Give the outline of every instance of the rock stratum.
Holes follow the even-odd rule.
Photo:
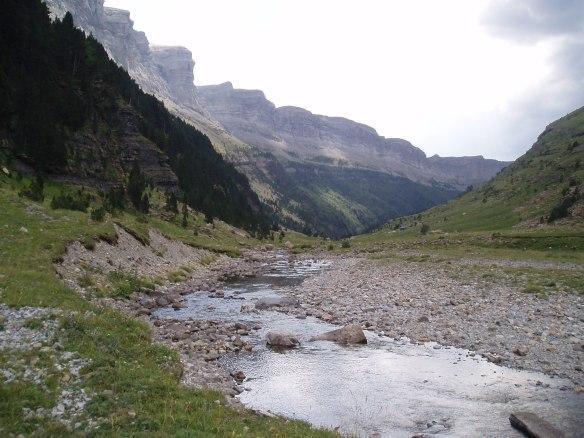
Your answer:
[[[371,127],[342,118],[316,115],[302,108],[290,107],[277,108],[261,91],[235,89],[230,83],[212,86],[196,87],[194,83],[192,52],[183,47],[163,47],[151,45],[145,33],[135,30],[128,11],[105,7],[103,0],[45,0],[55,18],[62,17],[68,11],[72,13],[76,25],[100,41],[114,61],[124,68],[144,90],[162,100],[169,110],[194,126],[210,138],[215,148],[249,178],[252,188],[266,204],[270,205],[280,222],[295,229],[337,237],[364,231],[399,216],[415,213],[448,200],[468,186],[486,182],[507,164],[481,157],[444,158],[435,156],[428,158],[423,152],[405,140],[382,137]]]
[[[404,177],[427,185],[442,184],[458,190],[486,181],[509,163],[485,159],[481,156],[471,157],[426,157],[424,152],[407,141],[399,138],[386,138],[378,134],[374,128],[343,118],[318,115],[301,108],[289,106],[277,107],[267,99],[262,91],[235,89],[230,82],[224,84],[198,87],[199,99],[212,116],[237,137],[264,150],[289,159],[341,166],[367,169]]]

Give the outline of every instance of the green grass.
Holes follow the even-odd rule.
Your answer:
[[[112,237],[114,233],[111,217],[102,223],[93,223],[85,213],[51,209],[18,197],[13,182],[0,182],[0,300],[11,306],[34,306],[55,308],[64,311],[60,321],[62,331],[58,331],[66,350],[76,352],[92,362],[82,372],[82,386],[94,396],[87,409],[87,416],[103,420],[93,435],[102,436],[271,436],[279,437],[334,436],[332,432],[313,429],[305,423],[274,418],[259,417],[249,412],[236,412],[224,405],[222,396],[214,392],[189,389],[179,384],[180,365],[175,352],[152,343],[148,326],[110,309],[94,306],[66,286],[56,275],[52,262],[61,258],[68,243],[100,235]],[[23,417],[22,408],[53,407],[61,383],[51,374],[45,383],[49,391],[25,380],[0,386],[0,426],[3,435],[36,433],[45,436],[66,436],[75,434],[52,420],[37,420]],[[187,230],[182,231],[171,225],[163,225],[156,219],[150,223],[172,236],[186,236]],[[0,366],[25,358],[7,350],[0,352]],[[127,213],[118,219],[130,227],[143,225]],[[121,276],[113,280],[125,284],[133,284],[134,280]],[[123,286],[121,294],[126,296],[128,289]],[[20,231],[23,226],[28,232]]]
[[[123,299],[128,298],[133,293],[144,289],[147,290],[154,291],[155,285],[152,281],[121,271],[113,271],[107,276],[112,285],[111,291],[108,295],[114,298]]]

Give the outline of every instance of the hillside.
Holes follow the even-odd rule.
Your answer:
[[[3,160],[25,169],[27,174],[34,171],[96,187],[106,191],[126,182],[133,167],[144,174],[144,182],[179,196],[183,193],[190,206],[206,214],[254,230],[267,224],[260,201],[250,187],[248,181],[218,154],[207,137],[177,117],[170,114],[156,98],[143,92],[124,70],[113,62],[100,44],[92,37],[75,28],[70,13],[61,20],[51,21],[46,7],[40,1],[29,0],[22,2],[7,2],[0,20],[0,87],[2,106],[0,110],[0,134]]]
[[[480,157],[448,158],[435,157],[427,158],[424,153],[404,140],[382,138],[371,128],[345,119],[317,116],[299,108],[276,109],[260,92],[234,89],[226,84],[210,87],[194,87],[192,54],[183,47],[159,47],[150,44],[145,34],[135,30],[129,12],[103,6],[103,0],[45,0],[55,17],[61,17],[69,10],[73,15],[75,24],[100,41],[112,58],[134,78],[144,91],[155,95],[164,102],[166,107],[209,137],[215,149],[250,179],[251,186],[260,199],[272,206],[280,222],[297,230],[337,237],[364,231],[395,217],[413,213],[447,200],[469,185],[484,182],[506,164]],[[353,183],[359,174],[358,185]]]
[[[432,230],[455,231],[494,231],[508,229],[546,229],[553,225],[560,226],[582,225],[584,218],[584,108],[580,108],[547,126],[530,150],[486,184],[475,188],[449,203],[431,209],[417,216],[394,221],[388,227],[399,227],[400,222],[409,225],[424,223],[428,224]]]

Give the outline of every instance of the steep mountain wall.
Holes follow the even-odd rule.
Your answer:
[[[375,170],[403,177],[426,184],[440,184],[461,190],[470,185],[486,181],[508,164],[494,160],[486,160],[482,157],[443,158],[439,157],[427,158],[423,151],[415,147],[406,140],[382,137],[371,127],[343,118],[317,115],[298,107],[277,107],[260,91],[234,89],[230,82],[219,85],[198,87],[199,100],[213,117],[237,137],[264,150],[289,159]]]

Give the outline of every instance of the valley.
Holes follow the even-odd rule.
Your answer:
[[[52,16],[63,17],[67,11],[72,14],[75,24],[98,40],[117,64],[123,67],[144,91],[159,98],[169,110],[208,136],[215,149],[250,179],[250,184],[260,199],[268,205],[279,222],[298,231],[335,238],[364,232],[395,218],[420,211],[450,199],[470,185],[479,184],[489,179],[509,163],[477,157],[427,157],[422,151],[403,139],[387,139],[378,135],[373,128],[344,118],[315,115],[304,109],[291,107],[277,108],[258,90],[237,90],[229,83],[213,86],[195,87],[192,54],[184,47],[165,47],[150,45],[146,34],[135,29],[128,11],[105,7],[102,0],[47,0]]]
[[[318,115],[297,107],[276,107],[262,91],[237,89],[230,83],[196,87],[192,52],[184,47],[151,45],[145,33],[135,30],[128,11],[104,7],[104,0],[7,0],[0,21],[0,437],[34,436],[385,437],[409,438],[502,436],[581,437],[584,420],[584,107],[577,108],[543,128],[535,143],[513,163],[482,158],[429,156],[406,140],[380,136],[374,128],[343,118]]]

